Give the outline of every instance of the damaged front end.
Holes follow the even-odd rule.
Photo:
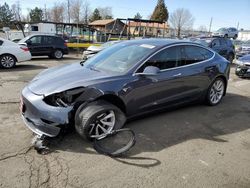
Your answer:
[[[30,87],[25,87],[22,92],[21,103],[21,109],[22,117],[27,127],[39,136],[43,136],[54,137],[58,135],[60,131],[62,126],[69,124],[72,117],[72,114],[74,107],[76,99],[83,93],[84,89],[83,87],[76,88],[65,91],[58,93],[52,94],[48,96],[40,95],[34,93],[28,88]]]

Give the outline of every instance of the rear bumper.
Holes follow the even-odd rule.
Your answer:
[[[28,88],[29,87],[25,87],[22,92],[21,102],[20,107],[20,112],[21,110],[23,120],[26,126],[35,133],[41,136],[44,135],[51,137],[56,137],[59,133],[61,128],[58,126],[63,125],[70,123],[69,122],[69,115],[73,108],[74,107],[57,107],[51,106],[45,103],[43,100],[44,97],[41,95],[37,95],[31,92]]]

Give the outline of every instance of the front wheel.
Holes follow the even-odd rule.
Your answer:
[[[234,56],[231,52],[228,56],[228,60],[231,64],[232,62],[233,64]]]
[[[126,120],[125,114],[117,107],[105,101],[96,101],[91,103],[82,109],[76,114],[75,119],[75,126],[76,130],[81,137],[86,140],[93,140],[93,139],[102,137],[109,133],[113,130],[122,128]]]
[[[223,97],[226,85],[225,87],[225,81],[221,78],[217,78],[211,85],[208,90],[207,94],[206,99],[207,104],[211,106],[214,106],[220,103]]]
[[[7,69],[9,69],[15,67],[16,63],[16,59],[11,55],[5,54],[7,55],[2,55],[0,58],[0,67]]]

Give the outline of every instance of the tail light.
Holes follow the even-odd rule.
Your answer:
[[[64,46],[67,47],[67,43],[64,43]]]
[[[28,47],[20,47],[22,50],[26,52],[27,51],[29,51]]]

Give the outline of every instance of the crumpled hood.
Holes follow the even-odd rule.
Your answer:
[[[28,85],[27,87],[34,93],[38,95],[42,95],[46,96],[55,93],[61,92],[70,89],[78,87],[85,87],[96,82],[98,80],[102,79],[102,81],[104,81],[103,79],[109,77],[109,75],[105,74],[105,73],[94,70],[89,69],[82,66],[78,63],[73,63],[75,64],[70,64],[52,68],[46,70],[37,75]]]

